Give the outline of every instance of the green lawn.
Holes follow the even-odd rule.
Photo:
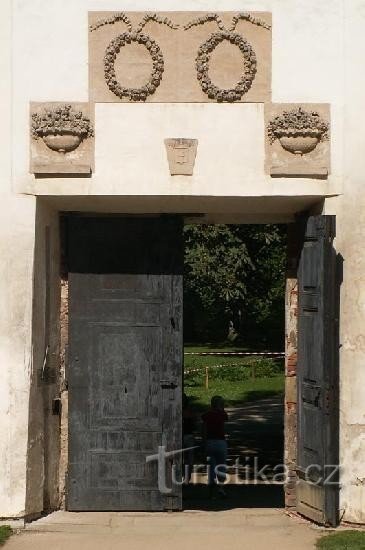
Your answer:
[[[324,537],[319,540],[316,545],[318,550],[365,550],[365,532],[355,531],[343,531],[345,532],[335,533]]]
[[[184,391],[191,399],[193,405],[200,409],[204,409],[208,407],[212,396],[218,394],[224,397],[226,406],[234,406],[248,401],[252,401],[274,396],[284,396],[284,375],[280,374],[269,378],[258,378],[254,380],[233,381],[227,380],[211,380],[209,384],[209,389],[205,389],[204,385],[190,385],[188,381],[185,382]]]
[[[11,528],[8,526],[0,526],[0,545],[3,545],[5,542],[10,536],[12,532]]]
[[[190,397],[193,404],[199,409],[205,409],[209,404],[212,396],[218,394],[223,396],[227,406],[233,406],[249,401],[261,399],[267,397],[284,395],[284,362],[282,358],[278,360],[253,356],[194,356],[184,355],[184,366],[185,373],[184,382],[184,391]],[[200,351],[242,351],[246,348],[235,346],[205,344],[203,345],[185,345],[185,352]],[[208,389],[206,389],[206,367],[209,367],[209,380]],[[226,366],[218,368],[219,364]]]

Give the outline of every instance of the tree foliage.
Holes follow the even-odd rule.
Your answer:
[[[267,343],[269,331],[281,334],[283,329],[284,301],[284,277],[286,250],[286,230],[284,226],[262,225],[191,225],[185,227],[185,338],[189,340],[223,340],[228,337],[233,340],[237,338],[247,343]]]

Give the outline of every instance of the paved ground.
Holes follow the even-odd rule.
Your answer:
[[[269,550],[277,548],[281,550],[313,550],[315,542],[322,532],[303,520],[288,517],[283,510],[283,491],[280,485],[229,484],[227,488],[228,499],[209,501],[204,478],[199,484],[186,487],[184,504],[186,511],[179,513],[75,513],[57,512],[29,525],[25,532],[13,537],[6,546],[6,550],[101,550],[207,550]],[[283,449],[283,406],[281,400],[275,398],[245,404],[229,411],[230,421],[228,426],[230,454],[230,461],[232,465],[236,457],[258,456],[260,464],[276,464],[281,461]]]
[[[257,401],[251,401],[227,410],[229,418],[226,428],[228,436],[228,471],[230,482],[227,487],[228,499],[212,501],[208,499],[205,470],[193,477],[193,483],[184,489],[184,508],[189,509],[210,511],[229,510],[233,508],[284,508],[284,493],[281,485],[271,483],[274,475],[278,476],[279,470],[272,469],[283,462],[284,440],[284,410],[283,399],[278,396]],[[195,457],[195,463],[204,463],[206,459],[202,453],[197,451]],[[269,483],[263,483],[264,478],[259,476],[259,471],[264,467],[263,471]],[[255,477],[258,484],[254,483]]]
[[[6,546],[6,550],[169,550],[264,550],[276,548],[283,550],[313,550],[315,543],[321,532],[301,520],[288,517],[282,510],[262,509],[235,509],[228,511],[204,512],[160,513],[151,514],[137,513],[77,513],[57,512],[47,517],[30,524],[24,532],[11,538]]]
[[[281,397],[273,397],[254,401],[249,401],[239,406],[227,409],[229,420],[226,426],[228,435],[229,457],[233,461],[236,457],[240,457],[242,464],[245,456],[252,458],[256,456],[261,465],[271,464],[273,466],[282,463],[284,451],[284,399]]]

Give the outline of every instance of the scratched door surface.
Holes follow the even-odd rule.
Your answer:
[[[304,231],[304,240],[299,264],[298,279],[299,288],[298,353],[298,460],[297,510],[303,515],[321,524],[336,526],[339,520],[339,475],[338,471],[339,457],[339,423],[338,374],[338,288],[339,282],[336,267],[336,254],[333,244],[335,233],[335,216],[310,216],[306,221]]]
[[[171,477],[167,467],[165,491],[160,490],[157,477],[158,469],[157,461],[146,462],[146,457],[158,453],[158,446],[165,446],[167,451],[180,448],[181,434],[182,338],[182,278],[183,260],[182,225],[179,219],[170,217],[152,218],[69,217],[68,228],[69,288],[69,441],[68,510],[157,510],[181,508],[181,489],[175,485],[170,493]],[[178,455],[174,460],[179,465]]]

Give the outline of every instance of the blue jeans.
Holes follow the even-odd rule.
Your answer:
[[[226,480],[226,474],[227,446],[227,442],[224,440],[218,440],[208,439],[206,443],[206,448],[208,463],[208,484],[213,485],[216,481],[222,483]]]

